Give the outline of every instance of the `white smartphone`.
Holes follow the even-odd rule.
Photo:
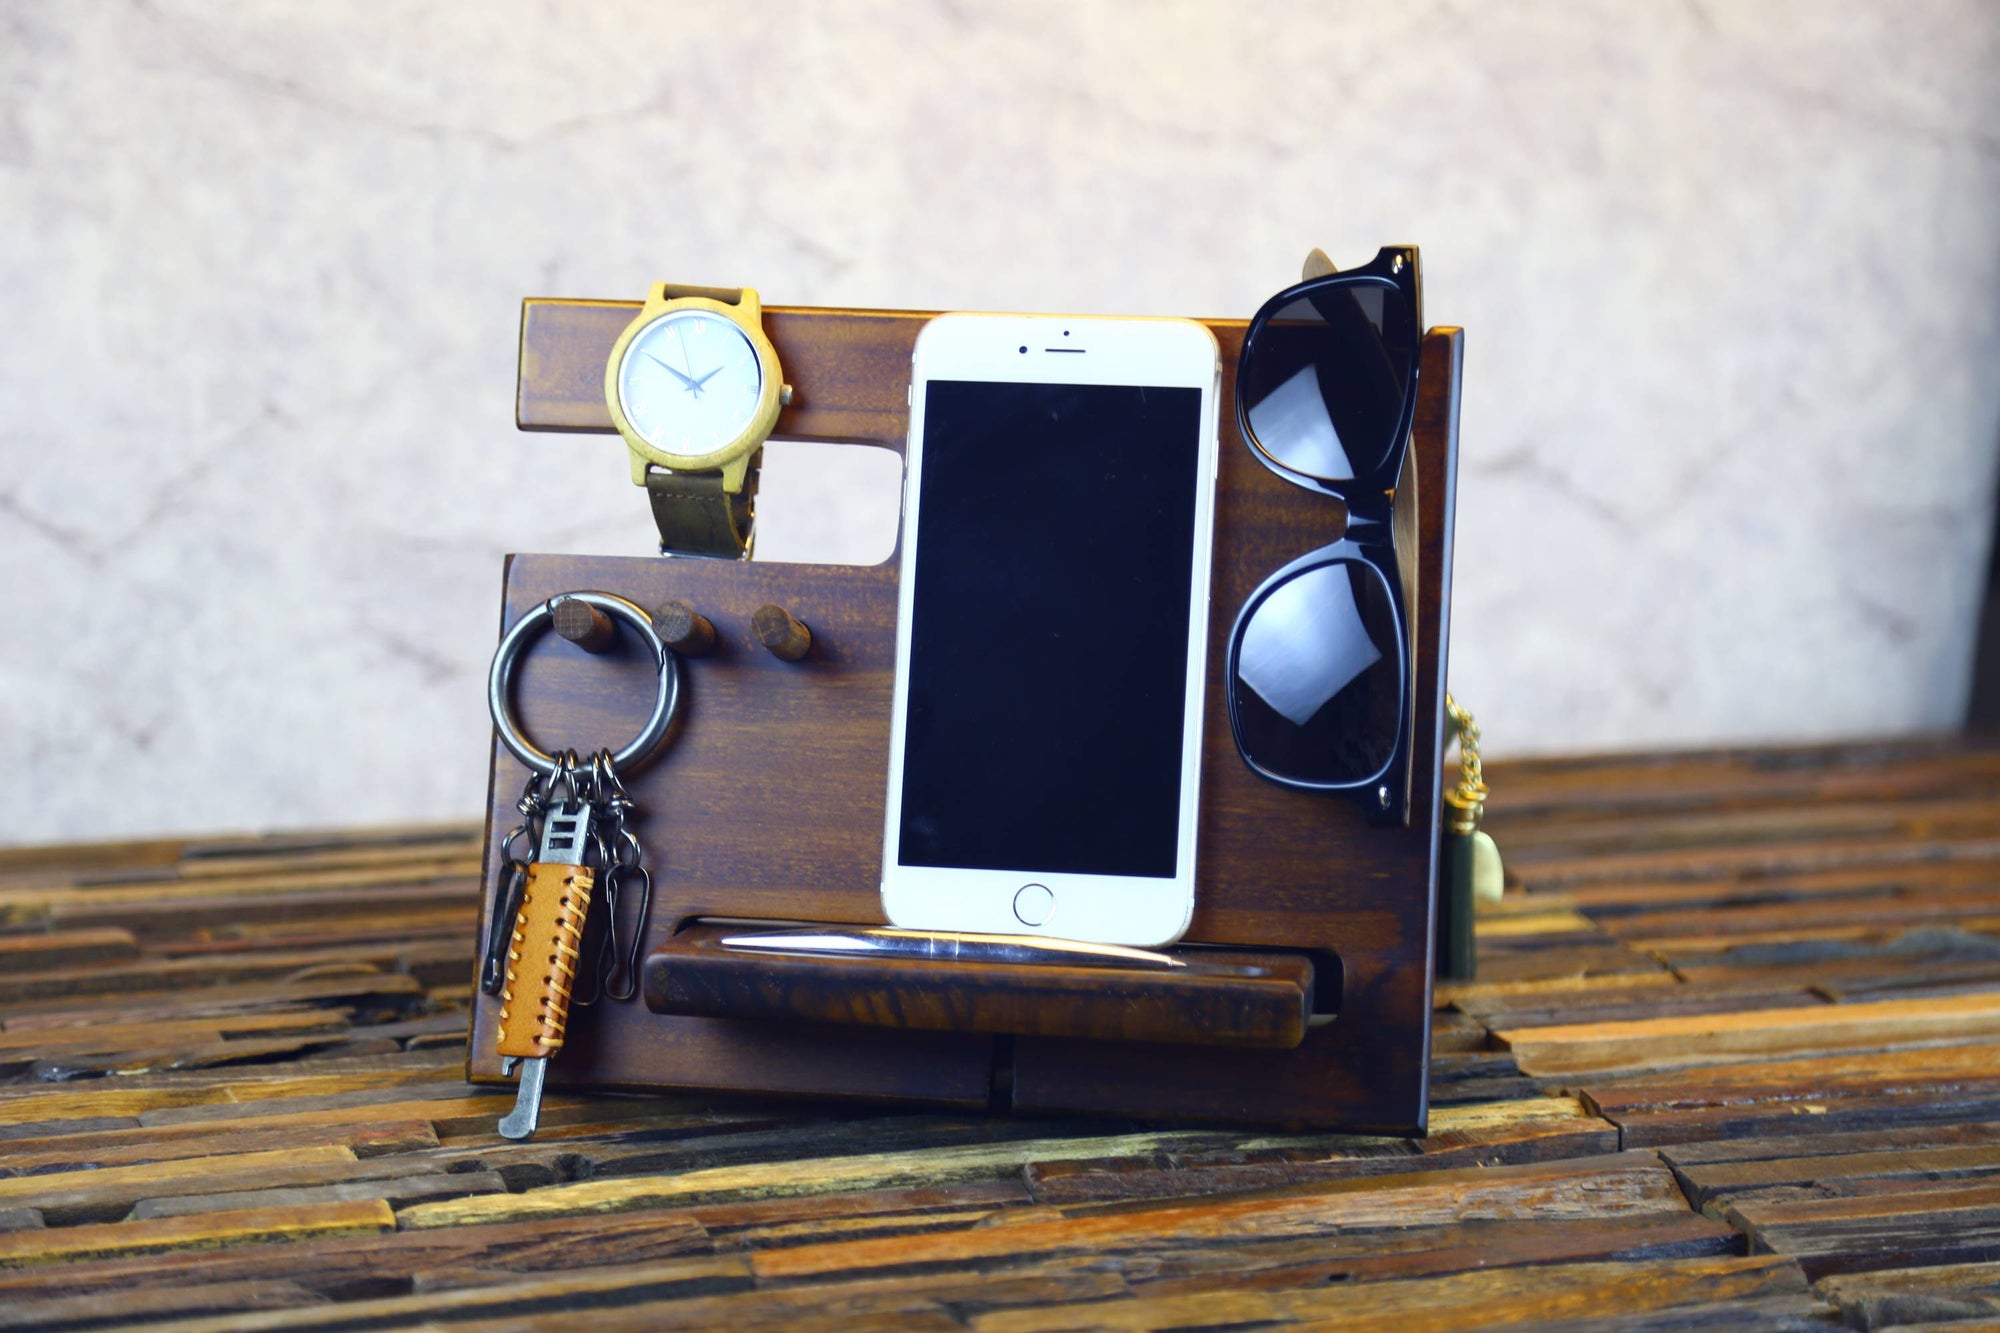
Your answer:
[[[1157,946],[1180,938],[1192,915],[1217,450],[1218,346],[1206,326],[1188,320],[951,313],[930,321],[915,343],[882,888],[886,916],[897,927]]]

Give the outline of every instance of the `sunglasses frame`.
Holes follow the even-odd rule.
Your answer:
[[[1283,480],[1341,501],[1347,510],[1346,532],[1335,541],[1291,560],[1263,580],[1246,599],[1231,629],[1226,658],[1226,697],[1232,737],[1242,760],[1258,777],[1293,790],[1355,795],[1373,823],[1407,823],[1410,805],[1408,787],[1414,702],[1408,614],[1392,524],[1396,484],[1407,459],[1415,410],[1422,335],[1421,290],[1416,246],[1383,247],[1367,267],[1310,278],[1283,290],[1265,302],[1248,325],[1238,361],[1235,390],[1237,429],[1255,458]],[[1280,586],[1311,570],[1343,561],[1367,566],[1386,585],[1393,624],[1400,698],[1397,735],[1383,764],[1367,777],[1338,782],[1314,782],[1279,774],[1260,765],[1245,745],[1236,695],[1242,639],[1255,613]],[[1392,443],[1382,462],[1362,476],[1327,480],[1285,465],[1265,448],[1251,425],[1245,386],[1256,355],[1259,336],[1276,314],[1301,299],[1368,286],[1392,288],[1404,296],[1412,325],[1402,398]]]

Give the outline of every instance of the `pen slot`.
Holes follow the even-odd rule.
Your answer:
[[[1326,953],[1336,976],[1331,990],[1319,987],[1315,977],[1327,964],[1304,952],[1196,947],[1161,950],[1172,966],[1151,966],[1126,960],[986,961],[881,955],[774,951],[731,944],[757,931],[797,931],[802,923],[700,921],[690,923],[649,956],[644,969],[644,1001],[654,1013],[712,1018],[1194,1045],[1288,1048],[1301,1044],[1317,1010],[1339,1001],[1339,961]],[[827,934],[868,927],[822,925]]]

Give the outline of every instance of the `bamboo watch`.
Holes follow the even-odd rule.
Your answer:
[[[719,289],[656,283],[639,314],[614,343],[605,371],[605,395],[611,417],[629,449],[633,482],[647,489],[663,554],[748,559],[754,542],[754,501],[762,446],[791,397],[774,348],[762,330],[760,301],[755,289]]]

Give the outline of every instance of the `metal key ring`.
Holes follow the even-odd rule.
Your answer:
[[[627,769],[647,759],[665,737],[677,710],[680,682],[677,656],[664,645],[644,610],[622,597],[598,592],[571,592],[550,598],[521,616],[503,637],[495,653],[489,676],[489,708],[499,737],[508,750],[528,768],[548,778],[558,770],[558,760],[531,743],[514,717],[509,702],[515,665],[530,639],[553,622],[555,604],[565,600],[577,600],[623,622],[640,636],[659,663],[659,684],[652,712],[641,731],[629,744],[612,755],[613,769]]]

